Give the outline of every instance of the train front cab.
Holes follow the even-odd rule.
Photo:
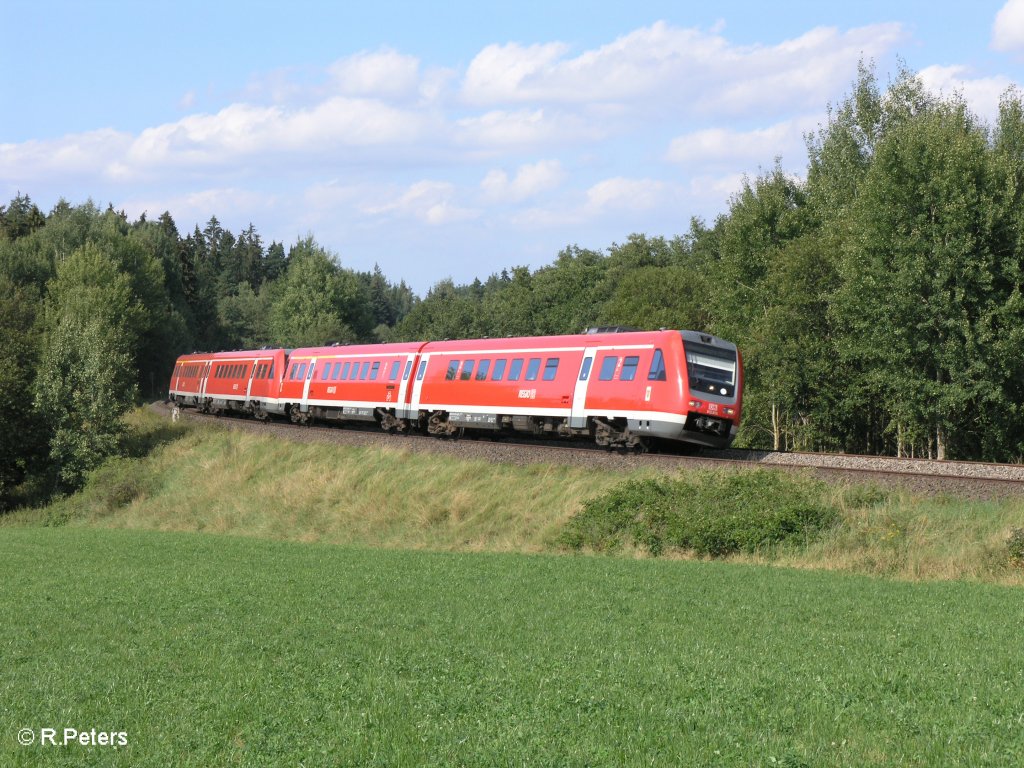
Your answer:
[[[680,332],[683,348],[681,371],[683,383],[684,440],[714,448],[725,448],[730,445],[738,429],[741,415],[743,374],[741,357],[735,344],[705,333],[684,330]]]

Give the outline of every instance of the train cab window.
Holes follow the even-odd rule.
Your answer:
[[[308,380],[313,378],[316,365],[316,363],[315,362],[310,364],[308,371],[308,377],[307,375]]]
[[[407,360],[402,380],[406,382],[409,378],[412,366],[412,360]]]
[[[423,379],[425,373],[427,362],[425,359],[420,362],[419,368],[417,374],[417,380],[419,381]]]
[[[527,366],[527,371],[525,379],[528,381],[532,381],[536,380],[540,368],[541,360],[540,358],[531,358]]]
[[[297,378],[298,364],[292,364],[290,371],[288,375],[289,380],[293,381]]]
[[[397,379],[400,368],[400,361],[397,360],[392,362],[388,378],[390,381],[394,381]]]
[[[585,357],[582,364],[579,376],[579,381],[587,381],[589,376],[593,361],[593,357]]]
[[[372,365],[370,372],[370,380],[375,380],[377,379],[381,364],[379,361],[374,361]]]
[[[273,379],[274,377],[274,364],[272,363],[271,362],[270,367],[266,377],[269,379]]]
[[[366,380],[370,366],[370,362],[366,361],[361,364],[360,372],[359,377],[360,380]]]
[[[470,380],[474,369],[475,361],[471,359],[464,361],[460,377],[460,380]]]
[[[486,380],[489,370],[491,362],[488,358],[480,361],[480,364],[476,374],[475,379],[481,381]]]
[[[445,379],[449,381],[455,380],[457,375],[460,361],[456,360],[451,360],[449,363],[448,368],[446,372]],[[422,375],[419,377],[422,378]]]
[[[623,366],[620,375],[620,380],[627,381],[635,380],[637,368],[639,363],[639,356],[626,356],[623,361]]]
[[[297,372],[294,378],[297,380],[304,380],[306,371],[308,364],[306,363],[299,363]]]
[[[559,362],[559,358],[547,358],[542,378],[546,381],[552,381],[555,379]]]
[[[608,381],[613,380],[618,361],[618,356],[606,356],[602,362],[599,378],[602,381]]]
[[[524,362],[523,358],[514,358],[510,366],[508,380],[511,381],[518,381],[521,375]]]
[[[492,381],[501,381],[504,375],[507,363],[506,359],[497,359],[495,363],[492,375]]]
[[[665,381],[667,378],[663,354],[661,349],[656,349],[653,358],[650,371],[648,376],[648,380],[655,381]]]

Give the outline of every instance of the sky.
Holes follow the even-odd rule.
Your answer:
[[[806,174],[805,135],[826,123],[828,107],[848,95],[860,61],[871,62],[883,87],[905,63],[935,92],[961,94],[980,119],[994,122],[1001,93],[1024,82],[1024,0],[824,3],[723,0],[716,2],[462,2],[279,2],[0,0],[4,31],[0,65],[0,202],[25,193],[45,212],[58,202],[110,204],[134,218],[170,212],[183,236],[214,216],[236,235],[251,223],[265,240],[289,245],[310,234],[346,267],[367,271],[377,264],[391,281],[403,280],[421,295],[444,277],[464,284],[514,266],[543,267],[568,245],[603,250],[635,233],[671,237],[687,232],[692,216],[711,223],[747,179],[779,164],[797,178]]]

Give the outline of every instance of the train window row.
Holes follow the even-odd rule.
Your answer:
[[[313,379],[318,368],[320,372],[319,381],[345,381],[366,380],[375,381],[380,378],[395,382],[402,370],[401,361],[396,359],[389,362],[375,361],[332,361],[328,360],[315,363],[297,362],[291,366],[288,376],[289,380],[298,381]],[[412,361],[407,361],[402,379],[407,380],[411,371]]]
[[[221,365],[217,367],[214,374],[214,378],[221,379],[230,378],[228,379],[244,378],[248,368],[248,364],[234,364],[232,365]]]
[[[507,377],[507,381],[518,381],[521,377],[528,381],[537,380],[539,374],[544,381],[551,381],[555,379],[560,359],[553,357],[542,361],[540,357],[526,359],[522,358],[515,358],[510,361],[505,357],[494,360],[486,359],[479,360],[479,367],[476,359],[450,360],[445,376],[446,381],[458,380],[467,381],[473,379],[479,381],[487,380],[489,375],[491,381],[501,381]],[[422,378],[422,366],[417,378]],[[540,373],[543,361],[543,374]],[[525,366],[525,377],[522,376]]]
[[[600,381],[613,381],[616,377],[616,371],[618,371],[618,381],[635,381],[640,359],[639,355],[631,355],[622,357],[621,368],[619,364],[620,357],[614,355],[606,355],[601,362],[598,376]],[[652,361],[647,378],[651,381],[665,381],[667,377],[663,354],[660,349],[656,349]],[[582,367],[579,379],[584,382],[589,376],[591,368],[591,358],[586,358]]]

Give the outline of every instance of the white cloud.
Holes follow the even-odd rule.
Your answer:
[[[413,184],[398,196],[377,204],[369,203],[360,206],[363,213],[377,216],[392,214],[401,217],[413,217],[422,222],[431,225],[442,225],[474,218],[478,215],[477,211],[459,206],[455,201],[456,189],[452,183],[429,180],[424,180]]]
[[[687,111],[742,113],[769,108],[784,110],[795,104],[824,104],[849,78],[858,60],[880,58],[906,37],[901,24],[878,24],[841,32],[834,28],[819,28],[773,46],[736,46],[718,33],[675,27],[660,21],[649,27],[638,29],[608,44],[569,59],[566,45],[524,46],[513,44],[485,48],[470,64],[463,82],[462,95],[469,103],[481,105],[530,102],[591,104],[628,103]]]
[[[621,210],[640,211],[653,209],[665,204],[666,198],[675,192],[668,183],[653,179],[632,179],[621,177],[615,177],[598,182],[589,188],[586,193],[588,211],[595,214],[612,210]]]
[[[266,214],[279,205],[278,197],[235,187],[201,189],[179,195],[163,197],[137,198],[125,199],[115,207],[125,211],[130,218],[136,218],[145,212],[150,219],[155,218],[168,210],[180,227],[187,222],[205,223],[214,213],[223,225],[237,230],[258,219],[260,214]]]
[[[488,200],[503,202],[520,202],[557,187],[565,180],[566,174],[559,160],[546,160],[533,164],[523,165],[519,167],[514,178],[510,180],[508,174],[503,170],[497,169],[489,171],[482,181],[480,186]]]
[[[401,54],[391,49],[383,49],[376,52],[364,52],[336,61],[329,69],[335,88],[341,93],[347,95],[375,97],[400,97],[416,92],[420,83],[419,62],[415,57]]]
[[[956,92],[962,94],[969,107],[978,115],[991,123],[998,117],[1000,97],[1015,83],[1006,76],[971,78],[967,76],[969,71],[966,66],[933,66],[923,69],[918,73],[921,80],[928,90],[949,96]]]
[[[804,134],[817,128],[824,118],[823,116],[804,116],[780,122],[766,128],[745,131],[738,131],[731,128],[713,128],[696,131],[673,139],[665,159],[691,167],[701,167],[722,163],[735,167],[748,167],[752,165],[769,163],[777,156],[788,157],[804,154]]]
[[[992,40],[991,44],[994,49],[1002,51],[1012,51],[1024,49],[1024,0],[1008,0],[997,14],[992,26]]]

